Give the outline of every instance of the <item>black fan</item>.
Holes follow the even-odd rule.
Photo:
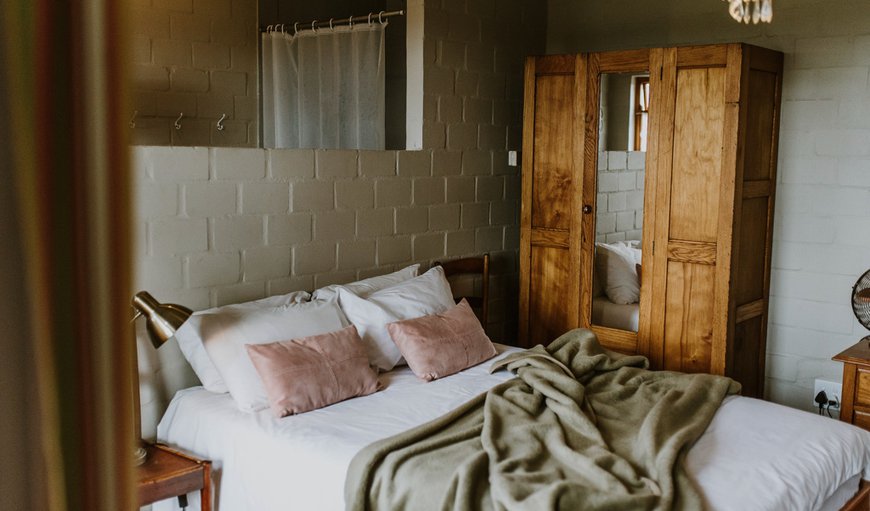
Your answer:
[[[859,322],[870,331],[870,269],[858,279],[853,288],[852,297],[852,304],[853,310]]]

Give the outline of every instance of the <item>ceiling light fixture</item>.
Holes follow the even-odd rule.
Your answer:
[[[729,13],[734,20],[748,24],[751,22],[754,24],[763,23],[770,23],[773,17],[772,6],[773,0],[723,0],[729,2]]]

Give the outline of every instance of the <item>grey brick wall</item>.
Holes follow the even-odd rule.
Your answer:
[[[437,260],[490,252],[493,257],[492,312],[488,331],[495,340],[512,341],[514,334],[511,318],[515,304],[517,197],[504,186],[505,176],[463,176],[456,162],[465,156],[441,150],[372,152],[360,151],[270,150],[235,148],[134,147],[137,288],[147,289],[162,301],[175,301],[197,309],[364,278],[418,262],[427,267]]]
[[[130,136],[133,143],[143,145],[207,146],[245,146],[254,147],[258,145],[257,60],[257,3],[246,0],[133,0],[132,5],[132,109],[139,112]],[[223,114],[227,115],[223,131],[218,130],[216,124]],[[175,129],[173,123],[180,113],[184,114],[180,129]]]

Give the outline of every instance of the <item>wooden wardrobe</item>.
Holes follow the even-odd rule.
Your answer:
[[[763,395],[772,233],[783,54],[743,43],[535,57],[526,62],[522,176],[519,339],[522,346],[545,344],[575,327],[593,328],[604,346],[621,352],[647,355],[653,368],[727,375],[742,383],[744,396]],[[643,254],[639,302],[636,306],[636,331],[594,324],[593,313],[596,240],[605,236],[596,222],[599,201],[606,197],[597,181],[609,162],[599,161],[599,156],[616,154],[619,166],[622,152],[600,152],[602,77],[621,73],[648,76],[646,156],[634,154],[633,161],[643,160],[642,210],[636,217],[643,240],[636,240]]]

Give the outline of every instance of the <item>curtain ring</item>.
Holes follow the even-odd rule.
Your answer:
[[[316,26],[317,20],[313,20],[311,24],[311,29],[315,34],[317,30]]]
[[[329,21],[329,26],[330,30],[334,30],[333,22],[333,18],[330,18]]]
[[[352,16],[351,15],[348,19],[349,28],[352,29],[354,24],[354,17]]]
[[[378,20],[383,26],[384,22],[382,17],[385,11],[384,12],[383,10],[379,12],[378,16]]]
[[[372,25],[372,17],[373,13],[369,13],[368,16],[368,24],[371,25]]]
[[[298,34],[298,27],[299,23],[297,22],[295,22],[293,26],[294,32],[294,36]]]

